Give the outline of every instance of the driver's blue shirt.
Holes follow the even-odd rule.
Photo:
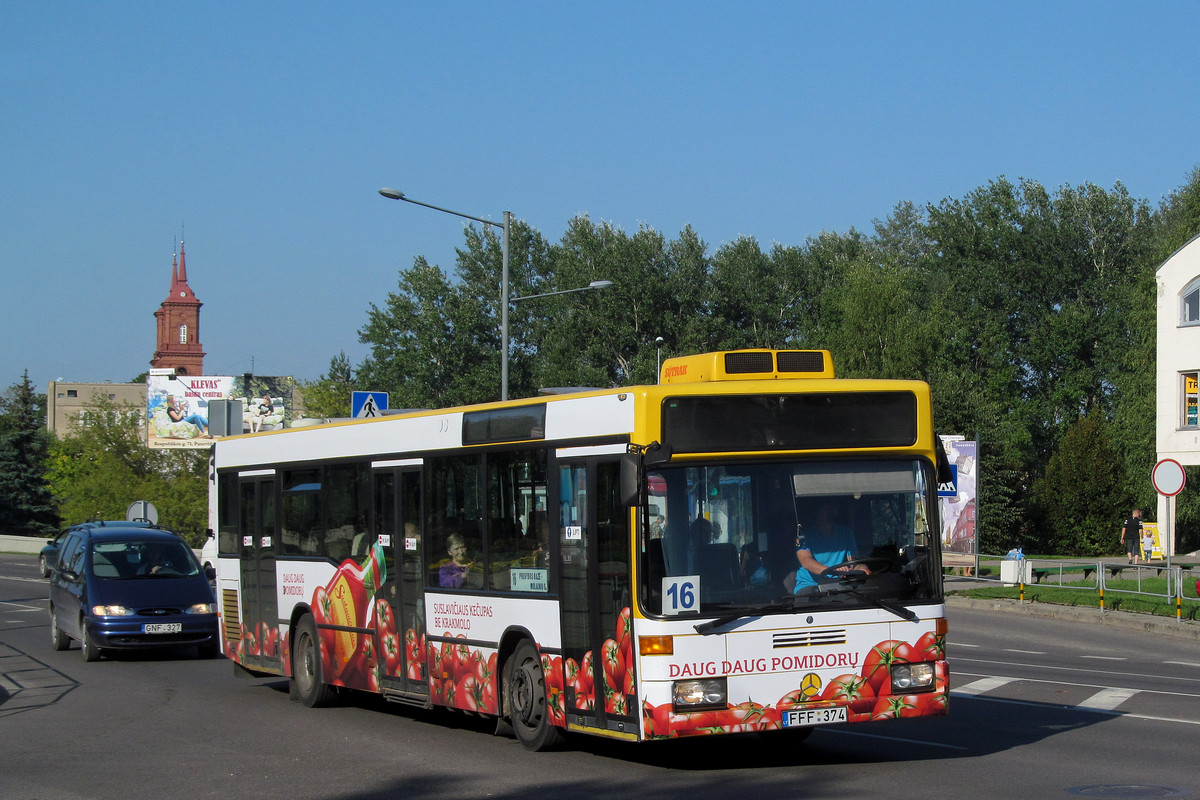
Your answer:
[[[816,529],[809,531],[802,529],[798,533],[795,546],[796,551],[808,550],[816,561],[831,568],[852,559],[855,545],[853,533],[850,528],[842,525],[834,525],[831,532],[827,535]],[[794,594],[818,586],[817,577],[802,566],[797,569]]]

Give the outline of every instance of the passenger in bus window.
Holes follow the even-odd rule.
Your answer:
[[[440,567],[439,572],[439,585],[444,588],[462,588],[468,585],[468,574],[474,563],[469,557],[469,550],[465,539],[460,533],[451,533],[447,538],[447,548],[451,560]]]
[[[661,539],[666,526],[665,517],[660,513],[651,524],[650,529],[650,539]]]
[[[538,568],[549,568],[549,521],[544,511],[538,511],[531,514],[528,524],[529,528],[527,533],[529,552],[529,563]]]
[[[834,568],[838,571],[849,571],[848,567],[836,566],[855,559],[855,539],[851,529],[837,522],[838,506],[832,499],[825,499],[818,507],[815,525],[810,528],[798,527],[795,548],[800,567],[796,573],[794,592],[798,594],[816,589],[819,582],[818,577],[828,569]],[[855,569],[869,574],[869,570],[863,565],[857,565]]]

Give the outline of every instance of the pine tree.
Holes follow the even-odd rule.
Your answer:
[[[10,387],[0,399],[0,532],[38,536],[52,535],[60,526],[52,495],[45,479],[50,438],[45,423],[45,397],[35,393],[26,370],[20,382]]]

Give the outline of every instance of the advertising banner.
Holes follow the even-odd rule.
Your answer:
[[[148,447],[155,449],[184,449],[207,448],[212,444],[212,435],[209,429],[209,402],[229,397],[233,389],[234,378],[226,376],[152,375],[147,378]]]
[[[159,449],[207,448],[219,433],[233,435],[279,430],[290,424],[292,417],[294,379],[290,377],[256,376],[196,376],[168,375],[149,375],[147,382],[148,447]],[[237,409],[237,419],[221,419],[214,429],[212,415],[228,414],[230,409]]]
[[[965,441],[960,437],[946,436],[942,439],[954,474],[953,484],[939,486],[939,492],[942,528],[941,536],[943,551],[948,553],[973,554],[977,552],[976,540],[977,488],[977,442]]]

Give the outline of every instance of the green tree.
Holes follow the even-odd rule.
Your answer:
[[[1045,526],[1043,534],[1037,538],[1037,545],[1048,552],[1073,556],[1099,556],[1111,554],[1117,550],[1116,531],[1123,511],[1129,507],[1128,495],[1122,483],[1123,471],[1110,442],[1107,423],[1101,414],[1093,412],[1069,427],[1057,451],[1049,460],[1044,474],[1033,485],[1033,505]]]
[[[612,288],[531,300],[516,304],[514,310],[516,323],[531,331],[536,360],[533,373],[537,386],[618,386],[655,381],[656,336],[676,338],[680,332],[667,330],[678,320],[680,312],[672,310],[671,290],[679,285],[672,277],[676,273],[667,242],[661,234],[645,226],[632,236],[608,223],[597,225],[583,215],[572,220],[560,244],[552,248],[552,276],[546,276],[537,287],[529,287],[537,293],[577,289],[598,281],[612,281]],[[696,294],[688,292],[674,302],[685,302]]]
[[[314,381],[300,383],[306,417],[343,418],[350,417],[352,393],[356,388],[353,381],[353,371],[349,360],[343,350],[332,358],[327,372]]]
[[[412,267],[401,272],[399,291],[390,294],[383,309],[372,304],[366,325],[360,332],[360,340],[372,347],[357,371],[360,384],[390,393],[389,404],[397,408],[434,408],[499,399],[499,337],[486,323],[493,318],[483,299],[471,295],[461,284],[453,285],[445,273],[418,257]]]
[[[145,499],[154,504],[159,513],[159,524],[180,533],[196,548],[203,544],[207,526],[208,450],[152,450],[146,446],[142,410],[131,405],[115,404],[97,393],[87,414],[67,434],[51,445],[48,462],[48,481],[60,505],[60,513],[65,524],[75,524],[91,519],[123,520],[130,503]]]
[[[58,517],[46,478],[46,461],[51,437],[46,428],[46,397],[36,393],[25,370],[20,382],[10,387],[0,399],[0,532],[44,536],[55,532],[59,526]]]

